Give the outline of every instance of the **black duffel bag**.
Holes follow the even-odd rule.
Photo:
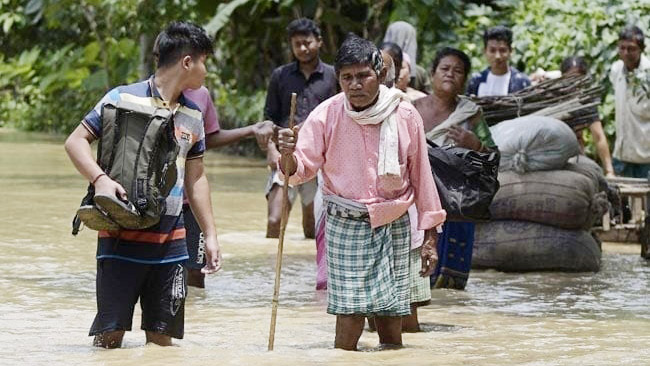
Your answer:
[[[500,156],[498,150],[483,153],[468,149],[451,145],[441,147],[427,139],[429,161],[442,206],[447,212],[447,221],[478,222],[490,220],[490,213],[489,209],[491,202],[499,188],[498,171]]]

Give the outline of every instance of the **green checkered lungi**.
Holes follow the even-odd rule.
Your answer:
[[[422,265],[421,252],[422,246],[409,251],[410,263],[409,277],[410,287],[410,304],[429,301],[431,299],[430,278],[429,276],[423,277],[419,274]]]
[[[328,313],[337,315],[402,316],[410,314],[409,293],[409,263],[410,229],[408,213],[389,224],[372,229],[368,217],[358,218],[351,210],[328,201],[326,227],[328,270]]]

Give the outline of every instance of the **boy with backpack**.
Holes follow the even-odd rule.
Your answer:
[[[201,109],[204,126],[205,140],[205,146],[207,150],[221,147],[238,142],[243,139],[254,136],[260,149],[266,151],[267,146],[274,133],[274,123],[270,121],[258,122],[254,124],[229,130],[221,129],[218,119],[218,115],[209,90],[204,86],[197,89],[188,89],[183,91],[184,96],[196,104]],[[205,239],[187,199],[183,200],[183,213],[186,232],[186,240],[189,258],[185,265],[187,269],[187,285],[199,288],[205,288],[205,273],[201,270],[205,265]],[[159,53],[159,35],[154,43],[153,52],[154,58],[158,63]]]
[[[135,305],[139,298],[142,309],[142,328],[146,333],[146,341],[166,346],[171,344],[171,338],[183,338],[184,322],[184,303],[187,292],[186,273],[182,263],[188,259],[182,210],[182,203],[184,190],[205,238],[206,266],[202,269],[206,273],[213,273],[221,269],[221,255],[212,213],[209,185],[205,175],[202,158],[205,147],[205,137],[200,109],[182,94],[182,90],[200,88],[206,76],[205,59],[213,53],[212,42],[203,29],[188,22],[174,22],[164,30],[159,41],[159,61],[155,74],[148,80],[115,88],[107,93],[66,140],[65,148],[76,168],[94,187],[95,197],[111,197],[115,200],[133,200],[122,185],[111,178],[96,162],[89,145],[102,136],[104,106],[122,102],[170,110],[173,127],[173,138],[178,149],[175,167],[176,182],[164,202],[164,209],[157,224],[144,229],[101,230],[98,235],[97,260],[97,314],[90,331],[95,347],[120,348],[125,331],[130,330]]]

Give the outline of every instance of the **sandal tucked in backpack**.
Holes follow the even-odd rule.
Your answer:
[[[73,236],[78,233],[81,222],[87,227],[94,230],[144,229],[157,224],[165,210],[166,198],[177,181],[176,160],[179,150],[174,133],[173,112],[168,109],[137,104],[124,101],[105,104],[102,109],[102,135],[99,142],[97,163],[109,177],[122,185],[127,193],[128,200],[124,201],[115,196],[95,195],[94,186],[90,183],[87,195],[83,198],[73,222]]]

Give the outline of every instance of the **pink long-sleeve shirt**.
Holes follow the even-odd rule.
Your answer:
[[[294,155],[297,161],[297,172],[288,180],[292,184],[298,184],[312,179],[319,169],[323,169],[323,195],[334,195],[365,204],[369,212],[371,226],[375,228],[389,223],[401,217],[415,201],[418,213],[418,229],[425,230],[438,226],[445,221],[446,213],[442,208],[429,164],[422,119],[414,107],[409,102],[401,102],[398,108],[398,123],[400,176],[378,177],[378,152],[381,125],[359,125],[345,113],[344,106],[345,95],[340,93],[325,101],[312,111],[301,127]]]

